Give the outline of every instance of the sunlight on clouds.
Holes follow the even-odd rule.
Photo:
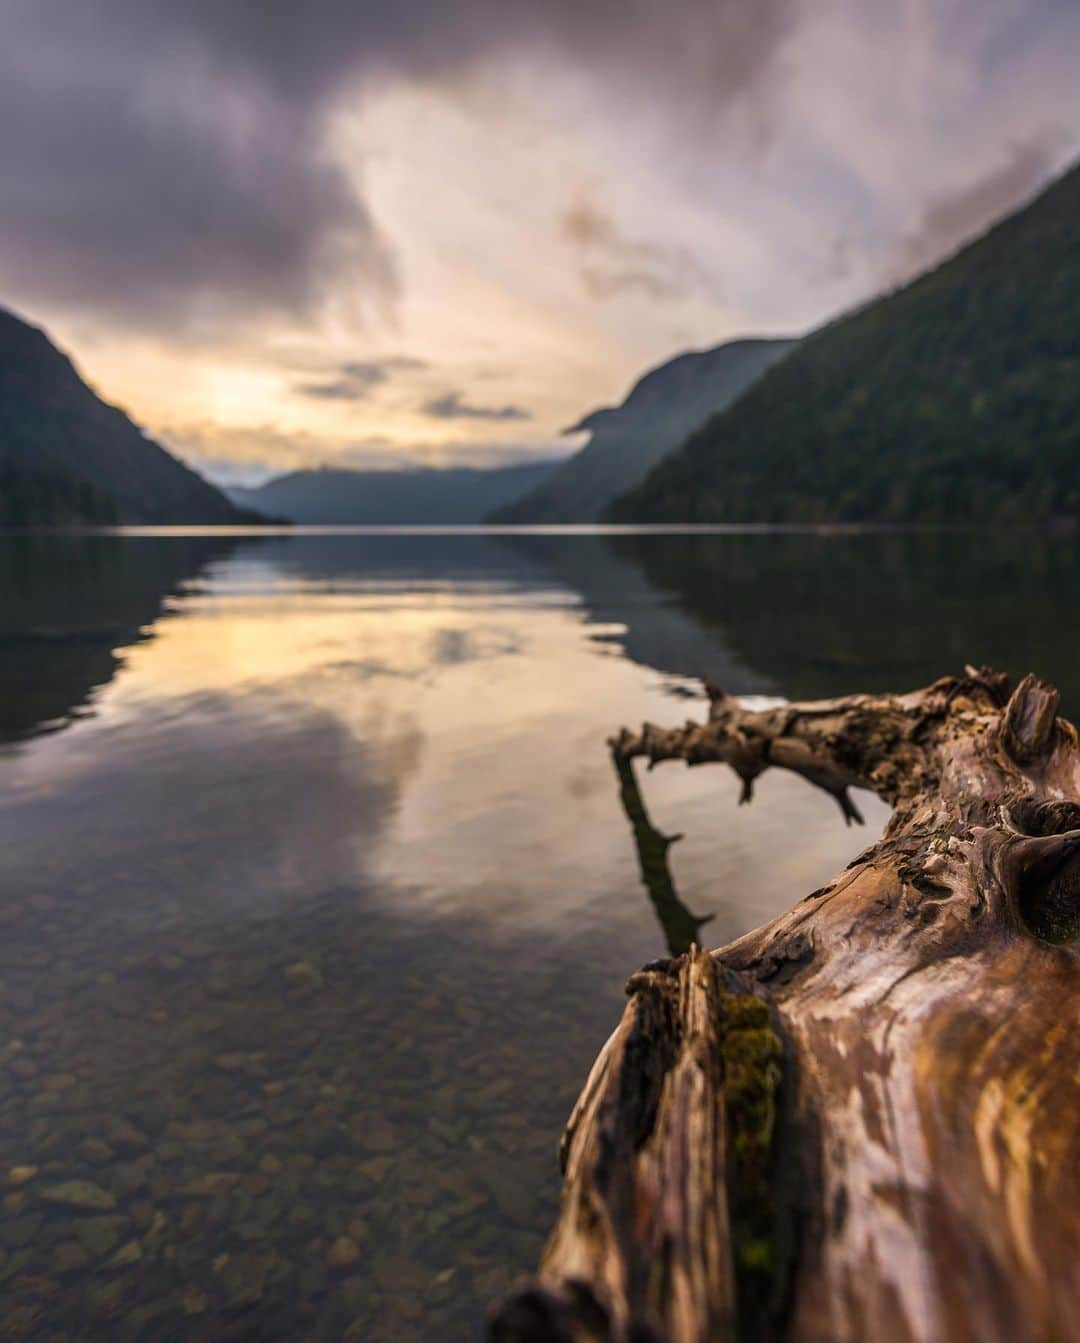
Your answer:
[[[1065,163],[1075,151],[1080,9],[1039,0],[1036,19],[1014,0],[869,7],[856,0],[825,0],[810,12],[777,0],[753,18],[722,4],[711,19],[695,7],[681,30],[645,14],[625,26],[578,9],[488,14],[484,27],[446,29],[439,11],[428,16],[454,49],[413,47],[403,15],[385,15],[387,47],[370,54],[379,78],[343,77],[364,55],[316,38],[311,70],[275,44],[242,53],[254,63],[252,89],[211,74],[203,112],[177,103],[166,58],[150,123],[108,122],[102,131],[160,171],[159,154],[171,153],[195,184],[159,238],[138,234],[118,262],[112,226],[69,238],[60,211],[33,240],[41,271],[0,258],[6,300],[49,329],[99,391],[178,452],[224,475],[232,463],[262,471],[322,464],[495,463],[572,450],[559,431],[593,408],[620,400],[640,373],[680,351],[746,335],[797,335],[892,283],[912,262],[929,263]],[[58,55],[55,85],[36,86],[42,130],[71,171],[53,185],[79,189],[78,117],[97,108],[92,89],[66,84]],[[126,267],[131,281],[102,302],[73,279],[66,297],[57,286],[83,245]],[[227,143],[194,158],[216,92],[226,98]],[[100,78],[129,81],[126,45],[105,45]],[[54,51],[56,32],[34,20],[22,37],[29,51]],[[231,43],[239,36],[209,18],[198,41]],[[387,368],[350,389],[342,369]],[[197,306],[210,294],[216,321],[198,320]],[[275,197],[280,176],[303,198]],[[184,134],[167,138],[175,113]]]

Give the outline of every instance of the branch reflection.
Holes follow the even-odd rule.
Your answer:
[[[682,835],[666,836],[653,826],[642,797],[632,762],[622,758],[613,752],[612,759],[620,787],[620,798],[633,833],[642,881],[664,933],[668,949],[672,955],[681,955],[699,940],[699,930],[714,918],[713,914],[697,917],[679,899],[668,864],[668,850]]]

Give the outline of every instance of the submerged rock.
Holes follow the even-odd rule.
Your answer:
[[[105,1129],[107,1141],[115,1148],[123,1153],[132,1154],[144,1152],[150,1145],[149,1139],[128,1120],[120,1116],[111,1116],[106,1122]]]
[[[190,1286],[184,1290],[182,1298],[182,1308],[187,1316],[196,1316],[205,1313],[209,1308],[209,1301],[205,1294],[196,1287]]]
[[[50,1202],[77,1208],[111,1210],[116,1207],[116,1199],[111,1193],[90,1181],[78,1179],[61,1183],[41,1191],[41,1197]]]
[[[113,1160],[115,1156],[113,1149],[103,1140],[89,1135],[79,1143],[77,1150],[84,1159],[95,1164],[102,1164]]]
[[[87,1252],[96,1258],[102,1258],[109,1254],[119,1243],[128,1224],[127,1219],[120,1216],[76,1220],[71,1226],[72,1233]]]
[[[214,1172],[206,1174],[187,1184],[179,1187],[176,1191],[179,1196],[191,1198],[213,1198],[231,1191],[241,1182],[241,1175],[234,1172]]]
[[[340,1269],[352,1266],[360,1260],[361,1254],[360,1248],[352,1238],[347,1236],[341,1236],[332,1242],[327,1253],[327,1263],[331,1268]]]
[[[116,1164],[112,1169],[110,1181],[114,1193],[123,1198],[134,1194],[146,1186],[148,1179],[148,1158],[143,1158],[137,1161]]]
[[[90,1256],[80,1243],[76,1241],[65,1241],[57,1245],[53,1253],[52,1271],[60,1275],[64,1275],[76,1272],[86,1268],[90,1262]]]
[[[233,1051],[220,1054],[214,1060],[216,1068],[225,1072],[235,1072],[254,1075],[262,1071],[264,1065],[265,1051],[246,1052],[240,1051]]]
[[[132,1240],[121,1247],[108,1261],[108,1267],[113,1269],[131,1266],[141,1261],[142,1257],[142,1248],[138,1240]]]
[[[225,1294],[225,1304],[228,1309],[242,1309],[257,1304],[262,1298],[271,1264],[270,1257],[249,1254],[225,1254],[214,1262],[214,1269]]]

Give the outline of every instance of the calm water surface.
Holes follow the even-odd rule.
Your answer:
[[[642,777],[642,798],[622,797],[603,740],[623,723],[701,715],[700,672],[740,694],[800,696],[917,685],[972,660],[1056,678],[1073,713],[1080,699],[1080,654],[1072,629],[1079,574],[1074,542],[969,537],[322,535],[245,537],[0,538],[0,1339],[466,1340],[480,1336],[484,1307],[535,1261],[557,1201],[556,1139],[592,1058],[618,1016],[626,973],[695,934],[717,945],[788,906],[872,840],[884,810],[867,800],[868,831],[846,831],[832,802],[794,779],[767,775],[752,808],[736,808],[737,783],[723,771],[670,768]],[[639,880],[640,800],[659,829],[686,833],[651,891]]]

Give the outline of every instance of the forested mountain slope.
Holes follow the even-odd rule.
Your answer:
[[[83,523],[221,524],[246,520],[218,490],[150,439],[120,410],[102,401],[83,380],[69,359],[38,329],[0,308],[0,526],[50,526]]]
[[[910,522],[1028,521],[1080,514],[1080,170],[1078,166],[936,270],[810,335],[725,412],[712,419],[616,504],[610,516],[621,522]]]
[[[594,411],[567,432],[591,431],[590,441],[536,488],[496,516],[495,521],[519,523],[568,523],[597,521],[617,496],[645,477],[650,468],[678,446],[709,417],[726,406],[793,347],[793,340],[737,340],[706,351],[682,354],[641,377],[621,406]]]

